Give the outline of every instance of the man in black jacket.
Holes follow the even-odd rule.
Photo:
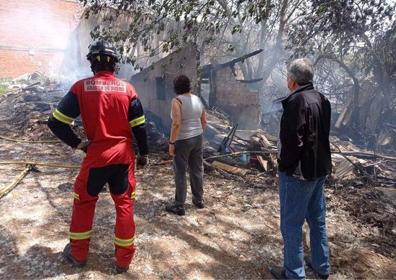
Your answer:
[[[287,81],[289,89],[292,93],[282,101],[284,111],[281,119],[280,138],[278,153],[279,169],[279,182],[281,230],[284,242],[284,264],[282,272],[271,271],[276,278],[287,278],[298,279],[305,278],[304,263],[304,256],[302,240],[302,227],[306,219],[310,228],[311,258],[306,258],[307,265],[312,267],[320,278],[328,278],[330,271],[328,242],[326,233],[324,184],[326,177],[331,171],[331,158],[329,141],[330,119],[331,110],[329,101],[313,87],[313,65],[308,59],[296,59],[289,65]]]

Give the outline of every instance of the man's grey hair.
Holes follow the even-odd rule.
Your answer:
[[[293,60],[289,65],[288,68],[288,77],[289,77],[295,81],[299,85],[303,85],[313,81],[314,71],[312,62],[307,58],[301,58]]]

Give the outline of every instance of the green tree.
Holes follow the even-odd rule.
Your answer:
[[[136,44],[140,43],[146,51],[154,55],[159,51],[166,52],[185,43],[189,42],[200,43],[200,41],[209,42],[214,38],[223,32],[225,28],[230,28],[232,33],[236,33],[240,31],[245,21],[252,18],[256,23],[260,23],[266,14],[267,5],[265,0],[259,1],[227,1],[223,0],[195,1],[169,0],[156,1],[148,0],[139,0],[135,1],[117,0],[110,1],[102,0],[81,0],[88,9],[87,17],[105,10],[110,10],[114,11],[103,18],[103,25],[97,27],[92,33],[93,37],[101,37],[113,40],[117,42],[122,42],[129,41],[128,45],[122,47],[130,49],[123,49],[124,53],[130,53],[130,51]],[[114,32],[114,27],[115,18],[127,15],[129,19],[129,27],[126,31],[120,32]],[[165,31],[167,32],[167,36],[161,36],[161,44],[152,43]]]
[[[330,60],[339,65],[353,82],[353,123],[353,127],[359,128],[358,118],[359,112],[358,106],[359,102],[360,81],[374,76],[372,83],[377,84],[385,100],[392,95],[389,88],[391,73],[387,70],[386,65],[388,60],[386,56],[382,56],[378,48],[378,41],[386,34],[391,34],[394,17],[395,5],[386,0],[310,0],[309,9],[300,11],[295,22],[290,28],[288,35],[288,47],[292,52],[294,56],[308,55],[316,57],[316,63],[322,60]],[[390,109],[390,102],[384,102],[380,110],[384,112]]]

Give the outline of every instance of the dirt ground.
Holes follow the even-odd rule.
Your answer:
[[[63,261],[61,251],[66,243],[72,204],[72,186],[78,170],[46,167],[38,167],[38,172],[30,172],[14,190],[0,200],[0,279],[261,279],[270,278],[267,267],[282,265],[282,241],[279,229],[279,209],[277,180],[273,175],[255,172],[243,178],[230,176],[226,178],[215,171],[206,172],[204,185],[206,208],[197,210],[192,204],[189,192],[186,216],[180,217],[165,212],[164,207],[174,196],[173,174],[170,164],[156,165],[164,159],[165,153],[157,152],[151,155],[151,163],[147,168],[136,172],[138,181],[135,211],[137,252],[129,271],[122,275],[114,275],[113,234],[115,209],[108,192],[101,193],[97,206],[88,264],[84,269],[75,269]],[[380,188],[365,184],[356,186],[351,183],[338,184],[331,182],[326,191],[328,210],[327,217],[333,279],[371,278],[396,279],[396,224],[395,188]],[[44,144],[14,143],[0,139],[0,160],[18,160],[27,159],[78,165],[83,156],[82,152],[74,152],[63,144]],[[0,135],[17,138],[35,138],[39,134],[42,139],[49,139],[49,132],[38,133],[47,127],[28,120],[17,122],[18,114],[6,115],[9,109],[0,99]],[[0,186],[10,183],[24,167],[17,165],[2,165],[0,167]],[[314,277],[312,271],[307,268],[307,278]],[[22,124],[13,128],[12,122]],[[43,111],[41,119],[49,112]]]

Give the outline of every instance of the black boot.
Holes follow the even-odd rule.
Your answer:
[[[202,200],[200,201],[196,201],[194,200],[192,201],[195,206],[199,209],[203,209],[205,207],[203,201]]]
[[[83,267],[86,265],[86,261],[81,262],[81,261],[76,260],[71,254],[71,245],[69,242],[65,247],[62,254],[65,259],[74,267],[82,268]]]
[[[167,212],[173,213],[178,215],[181,216],[185,215],[185,210],[183,206],[181,206],[173,204],[170,204],[165,207],[167,208],[165,208]]]
[[[128,271],[129,267],[121,267],[116,264],[116,274],[120,274],[125,273]]]

